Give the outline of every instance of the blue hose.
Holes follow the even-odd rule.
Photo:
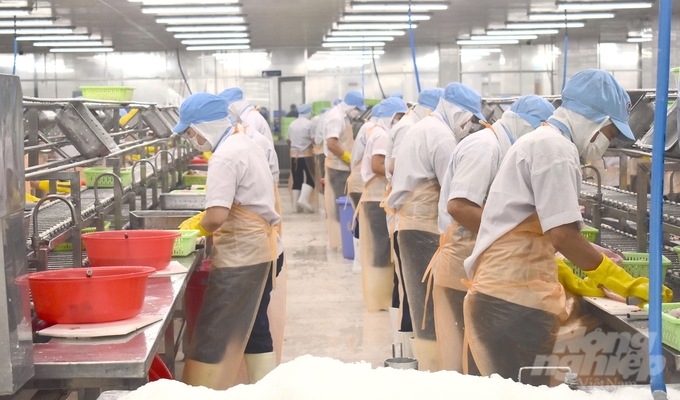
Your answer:
[[[409,28],[410,42],[413,62],[416,81],[418,93],[422,92],[421,91],[421,87],[419,78],[419,74],[416,61],[414,38],[412,23],[411,16],[411,8],[409,3],[408,16]]]
[[[656,103],[653,139],[650,214],[650,257],[649,324],[649,349],[650,383],[652,393],[658,392],[666,393],[666,387],[664,379],[664,365],[662,351],[662,322],[661,311],[662,269],[661,265],[662,253],[662,223],[663,201],[664,171],[664,157],[666,133],[667,108],[669,85],[671,18],[672,0],[660,0],[659,16]]]
[[[566,31],[565,30],[564,47],[564,57],[563,74],[563,78],[562,91],[563,91],[566,84],[567,78],[567,65],[568,45],[568,35]]]
[[[365,53],[365,50],[364,43],[362,40],[362,56],[360,57],[362,60],[362,68],[361,72],[362,82],[362,95],[365,99],[365,65],[363,62],[363,57]]]

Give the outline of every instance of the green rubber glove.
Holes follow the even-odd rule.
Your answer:
[[[571,268],[560,258],[556,258],[558,269],[558,280],[567,291],[578,296],[601,297],[605,297],[604,292],[591,280],[589,278],[583,279],[575,275]]]
[[[348,152],[346,150],[341,158],[341,160],[349,164],[350,164],[351,156],[352,155]]]
[[[206,212],[204,211],[196,215],[187,219],[180,224],[179,229],[182,230],[199,230],[199,237],[211,236],[211,233],[206,231],[201,225],[200,222]]]
[[[603,286],[615,293],[625,298],[633,296],[641,299],[648,303],[649,299],[649,279],[644,277],[634,278],[610,259],[603,254],[603,259],[600,265],[594,270],[584,272],[595,284]],[[662,286],[662,302],[670,302],[674,292],[665,286]]]

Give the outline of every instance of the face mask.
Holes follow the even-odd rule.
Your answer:
[[[460,141],[467,136],[472,126],[472,123],[469,119],[462,128],[460,126],[456,126],[454,130],[454,134],[456,137],[456,141]]]
[[[212,145],[206,140],[203,145],[199,144],[197,139],[197,135],[189,139],[193,147],[197,150],[203,152],[208,152],[213,150]]]
[[[587,144],[583,158],[586,160],[596,160],[602,158],[605,152],[608,148],[610,144],[609,139],[600,131],[594,141]]]
[[[356,108],[352,108],[348,113],[349,118],[352,119],[357,119],[361,117],[362,113],[361,111]]]

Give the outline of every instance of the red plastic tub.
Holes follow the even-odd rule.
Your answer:
[[[94,267],[111,266],[150,266],[160,270],[166,268],[171,260],[175,239],[182,234],[177,231],[149,230],[132,230],[128,231],[104,231],[85,234],[81,237],[85,243],[90,266]]]
[[[29,283],[37,316],[45,322],[57,324],[80,324],[110,322],[128,319],[138,315],[142,308],[145,296],[148,276],[157,271],[151,267],[129,267],[78,268],[40,272],[28,275]]]

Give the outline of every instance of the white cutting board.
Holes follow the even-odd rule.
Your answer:
[[[159,270],[155,273],[149,276],[150,278],[168,276],[178,274],[185,274],[188,272],[187,268],[177,261],[171,261],[169,265],[163,270]]]
[[[613,315],[625,315],[632,312],[637,312],[641,308],[635,305],[630,305],[607,298],[603,297],[584,297],[587,301],[601,309],[606,312]]]
[[[139,316],[125,320],[105,323],[83,324],[57,324],[37,332],[39,334],[43,336],[59,337],[64,338],[88,338],[126,335],[162,319],[162,315],[151,315]]]

